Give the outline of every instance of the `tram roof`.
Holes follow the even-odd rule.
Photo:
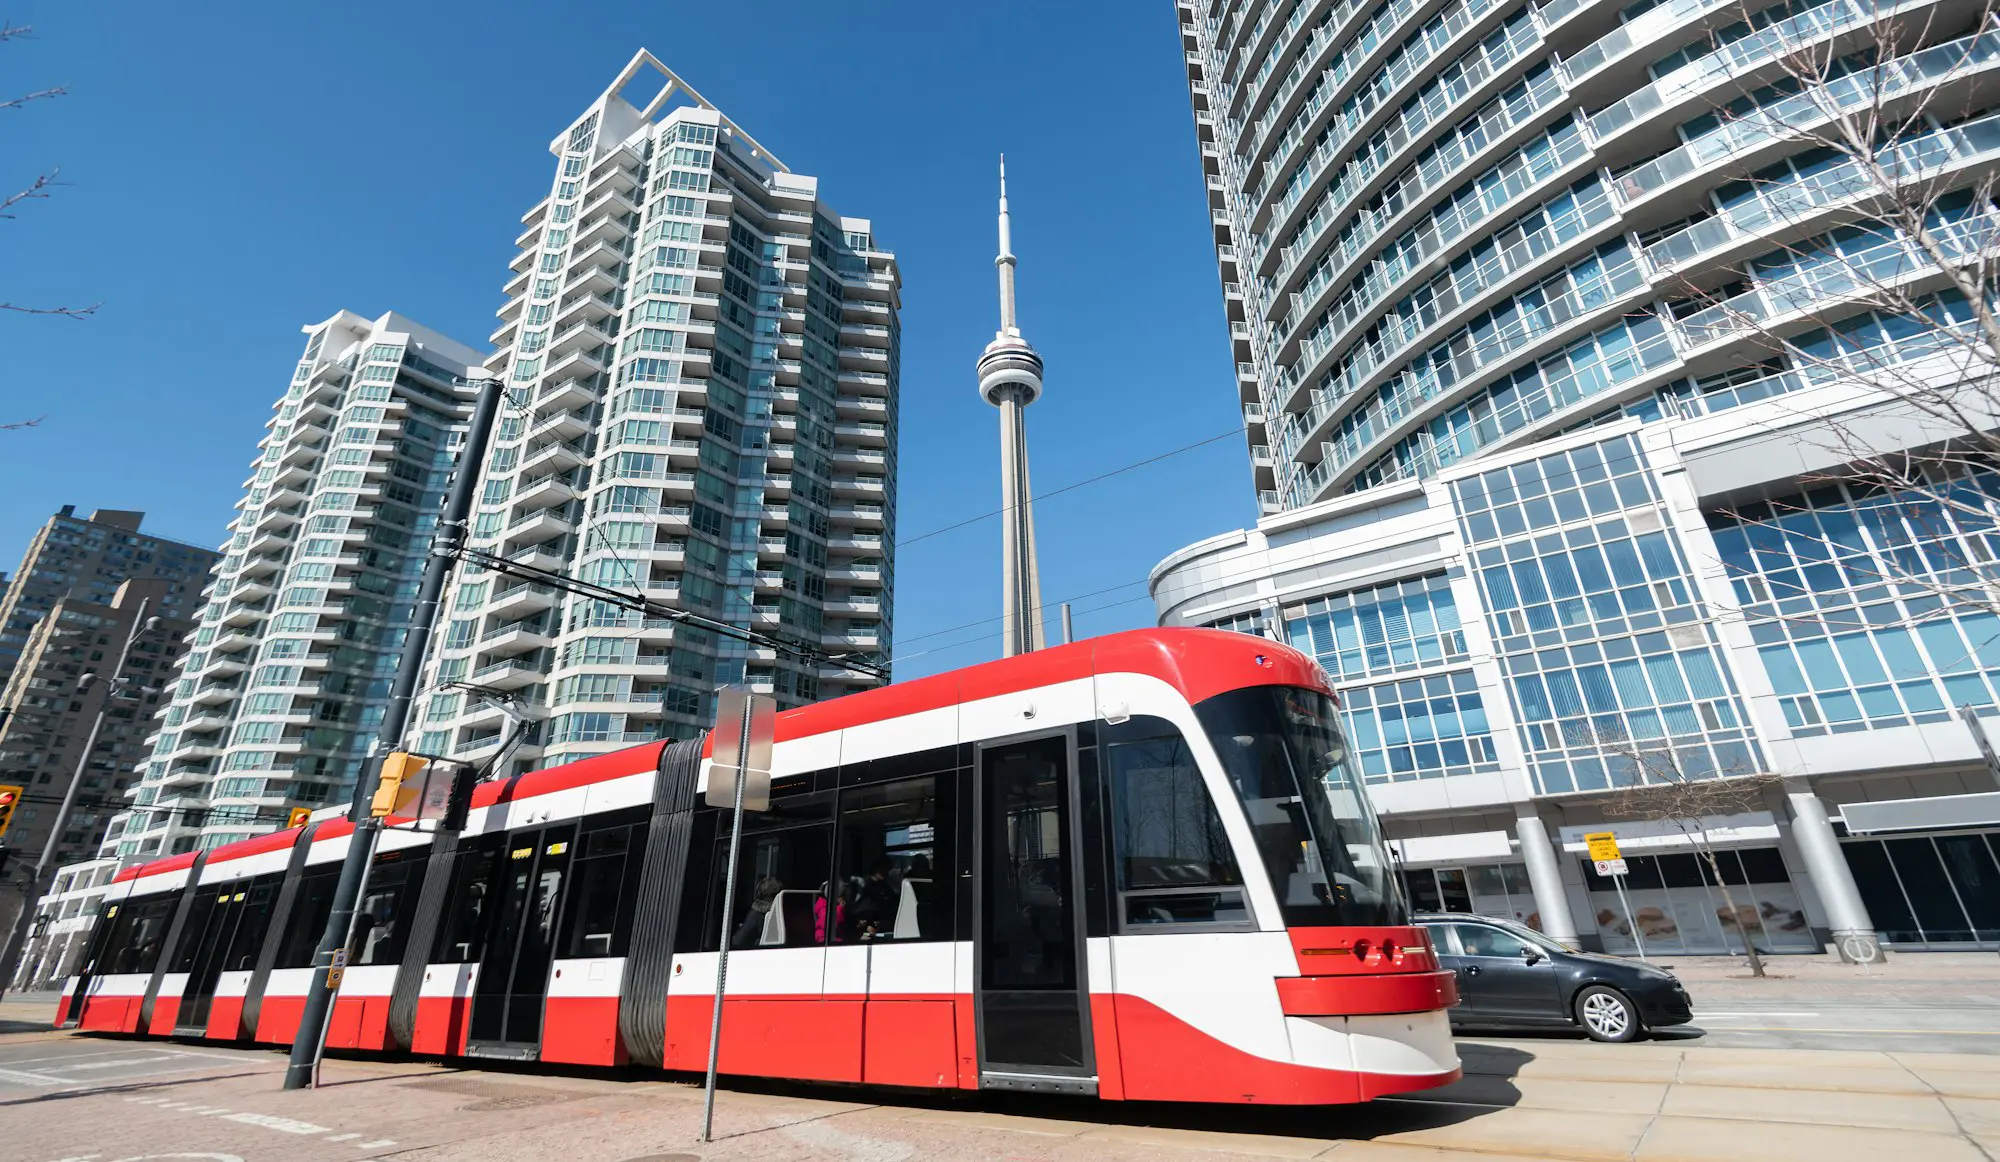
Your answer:
[[[776,741],[801,739],[986,698],[1001,696],[1108,673],[1135,673],[1157,678],[1175,689],[1192,704],[1228,690],[1265,685],[1292,685],[1331,691],[1316,661],[1284,644],[1232,631],[1190,628],[1146,628],[1116,633],[872,689],[778,713],[775,724]],[[471,804],[479,808],[656,770],[668,741],[664,739],[480,785]],[[307,828],[292,828],[215,847],[208,855],[211,864],[291,847]],[[116,881],[160,874],[192,866],[196,853],[184,853],[119,870]],[[350,820],[328,819],[312,830],[315,843],[351,833]]]

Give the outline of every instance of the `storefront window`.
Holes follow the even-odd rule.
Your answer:
[[[1715,858],[1730,893],[1727,901],[1705,857],[1688,851],[1648,855],[1627,854],[1623,901],[1612,879],[1598,876],[1589,860],[1581,863],[1596,929],[1607,951],[1634,952],[1642,939],[1647,952],[1720,953],[1741,951],[1743,931],[1764,951],[1811,951],[1817,948],[1803,906],[1776,847],[1718,851]]]
[[[2000,836],[1990,832],[1948,835],[1844,840],[1842,848],[1875,928],[1885,943],[1905,946],[1985,944],[2000,942]]]
[[[1515,922],[1539,930],[1540,918],[1524,864],[1510,863],[1407,869],[1401,874],[1412,911],[1467,913]]]

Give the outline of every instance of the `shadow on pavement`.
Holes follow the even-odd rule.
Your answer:
[[[24,1106],[79,1097],[96,1097],[108,1095],[127,1095],[170,1086],[197,1084],[250,1077],[268,1074],[269,1070],[249,1070],[245,1072],[213,1074],[189,1077],[158,1078],[150,1080],[59,1088],[15,1098],[0,1098],[0,1108]]]

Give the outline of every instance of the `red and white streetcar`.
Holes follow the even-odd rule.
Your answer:
[[[1376,820],[1346,752],[1331,691],[1312,660],[1276,642],[1214,630],[1141,630],[1057,647],[780,713],[771,808],[746,819],[735,916],[720,917],[727,816],[702,804],[706,740],[653,743],[480,786],[463,833],[384,832],[328,1030],[330,1047],[698,1071],[705,1064],[720,942],[732,948],[720,1059],[722,1073],[905,1087],[1052,1090],[1116,1099],[1309,1104],[1352,1102],[1449,1083],[1461,1075],[1445,1015],[1457,996],[1422,930],[1409,925]],[[341,818],[124,870],[108,896],[80,977],[69,981],[58,1021],[91,1029],[278,1044],[292,1041],[351,825]]]

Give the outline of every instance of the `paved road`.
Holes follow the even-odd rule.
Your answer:
[[[1353,1107],[1301,1109],[1132,1105],[1016,1095],[917,1095],[821,1088],[736,1089],[720,1096],[717,1142],[698,1143],[699,1090],[684,1081],[448,1068],[426,1063],[333,1060],[321,1090],[287,1093],[278,1088],[284,1060],[277,1053],[32,1033],[0,1036],[0,1156],[11,1162],[349,1162],[392,1157],[399,1162],[754,1162],[801,1159],[822,1162],[1225,1162],[1230,1155],[1363,1162],[1521,1162],[1528,1158],[1646,1162],[1868,1162],[1907,1157],[1933,1162],[1992,1162],[2000,1157],[2000,1059],[1974,1055],[1733,1049],[1686,1041],[1613,1046],[1555,1039],[1463,1042],[1467,1078],[1450,1088]]]
[[[1928,1002],[1903,999],[1888,1003],[1839,999],[1815,999],[1806,1001],[1699,1003],[1693,1025],[1667,1032],[1671,1037],[1691,1036],[1700,1029],[1700,1042],[1719,1046],[1816,1049],[1859,1049],[1904,1052],[1936,1051],[2000,1056],[2000,1006],[1975,1004],[1950,999]]]

